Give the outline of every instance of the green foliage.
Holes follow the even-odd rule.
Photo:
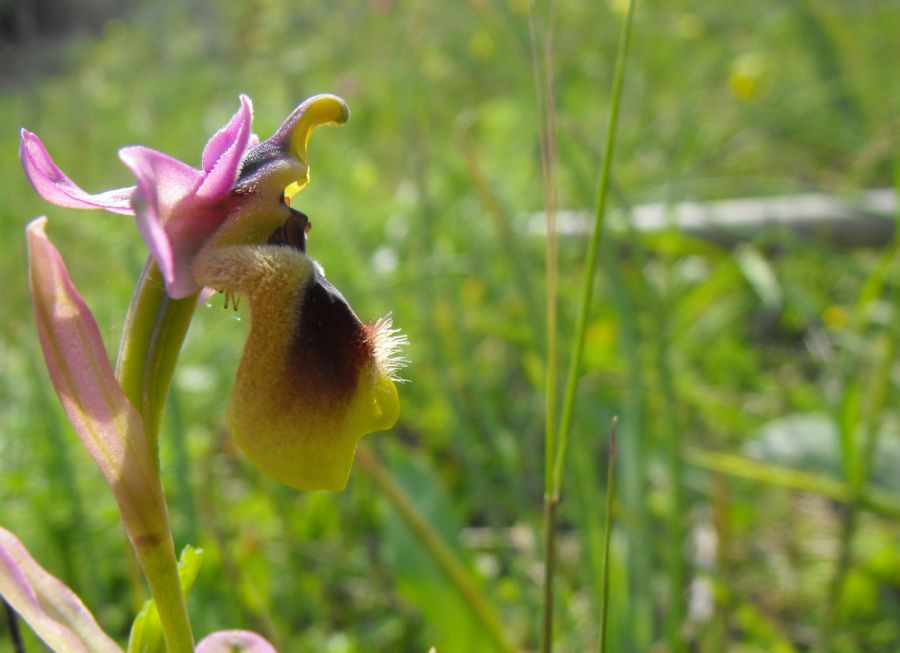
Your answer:
[[[132,624],[128,640],[127,653],[165,653],[162,627],[157,607],[155,601],[150,598],[144,605]],[[187,545],[182,551],[178,564],[179,579],[183,595],[188,596],[199,571],[203,557],[203,551]]]
[[[180,5],[149,2],[57,45],[32,44],[30,75],[4,85],[0,113],[0,264],[5,312],[0,329],[0,518],[47,568],[70,584],[120,642],[146,597],[136,568],[121,564],[128,549],[103,481],[72,437],[43,369],[25,281],[24,224],[42,212],[112,351],[146,251],[130,218],[49,207],[33,194],[16,163],[17,126],[38,132],[62,168],[89,191],[132,183],[115,150],[142,142],[196,164],[203,142],[235,111],[241,90],[255,100],[255,131],[266,137],[297,102],[318,91],[343,94],[354,112],[347,126],[318,133],[311,143],[312,182],[295,201],[311,218],[310,250],[365,320],[389,313],[410,339],[399,426],[369,441],[424,513],[473,570],[516,643],[535,649],[540,601],[544,332],[543,241],[531,218],[543,205],[525,0],[291,3],[284,0],[196,0]],[[653,237],[610,231],[602,250],[560,508],[557,650],[598,650],[607,432],[613,413],[621,418],[611,570],[610,651],[663,649],[669,596],[667,561],[681,555],[688,566],[688,615],[681,632],[702,651],[893,650],[900,646],[900,526],[894,513],[898,483],[888,464],[900,447],[896,352],[898,280],[895,255],[766,233],[732,251],[669,232]],[[638,4],[612,179],[614,205],[822,190],[846,192],[892,185],[899,81],[895,69],[900,10],[889,0],[722,3],[647,0]],[[347,492],[300,494],[270,483],[242,457],[222,426],[222,413],[248,320],[214,298],[197,310],[176,374],[159,444],[176,541],[206,551],[189,606],[198,636],[222,628],[256,629],[284,651],[471,651],[487,647],[454,593],[368,477],[356,468]],[[554,52],[560,207],[592,207],[618,29],[620,3],[556,2]],[[567,354],[586,239],[560,236],[560,353]],[[684,489],[683,543],[672,537],[668,514],[674,483]],[[680,477],[669,474],[670,435],[677,430],[687,450]]]

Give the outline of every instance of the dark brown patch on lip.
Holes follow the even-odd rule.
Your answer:
[[[299,318],[289,351],[290,364],[297,376],[304,378],[303,388],[336,402],[348,401],[355,392],[363,366],[373,357],[373,348],[365,328],[339,291],[316,271],[312,275],[305,292],[298,306]]]
[[[307,215],[301,212],[291,208],[291,214],[282,226],[275,230],[267,241],[267,244],[274,245],[287,245],[305,253],[307,244],[307,235],[311,227],[311,224]]]

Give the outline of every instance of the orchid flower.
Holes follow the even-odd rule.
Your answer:
[[[311,132],[317,125],[346,123],[350,112],[341,98],[320,94],[299,105],[269,139],[260,143],[251,133],[252,104],[244,95],[238,113],[205,145],[199,170],[146,147],[125,147],[119,156],[135,174],[136,186],[92,194],[82,190],[56,166],[37,135],[22,129],[20,156],[25,173],[39,194],[50,202],[69,208],[97,208],[134,216],[156,267],[170,297],[193,309],[196,294],[204,287],[248,298],[252,325],[224,419],[246,455],[269,475],[295,488],[340,490],[345,487],[359,438],[367,433],[392,427],[398,416],[395,351],[404,341],[385,318],[368,325],[360,321],[340,292],[326,280],[321,266],[307,255],[308,217],[290,205],[293,197],[309,180],[307,148]],[[120,353],[120,368],[114,372],[104,349],[99,328],[72,281],[61,256],[45,233],[47,218],[37,218],[26,229],[29,251],[29,276],[39,336],[52,382],[76,433],[106,479],[119,506],[123,524],[147,578],[170,653],[187,653],[195,648],[175,563],[174,546],[155,453],[154,403],[136,395],[130,379],[169,374],[150,353],[165,350],[176,356],[187,325],[153,284],[140,280],[126,321],[122,352],[138,349],[134,356]],[[50,645],[60,651],[118,651],[74,594],[40,568],[12,535],[4,531],[0,543],[0,592]],[[224,651],[272,652],[271,647],[255,635],[229,630],[204,639],[195,650],[204,653]],[[138,332],[153,334],[148,340],[133,335]]]
[[[210,139],[201,156],[201,169],[196,169],[165,154],[140,146],[122,148],[119,156],[137,177],[136,186],[91,194],[80,188],[56,166],[38,136],[23,129],[20,156],[26,174],[41,197],[58,205],[75,208],[100,208],[117,213],[133,213],[172,298],[188,297],[203,286],[248,298],[251,314],[251,329],[225,415],[227,425],[246,455],[266,473],[295,488],[340,490],[345,486],[358,440],[367,433],[392,427],[398,417],[398,399],[395,384],[396,350],[403,342],[385,318],[370,325],[362,323],[339,292],[325,279],[322,267],[306,254],[309,219],[291,205],[292,198],[309,180],[307,145],[313,129],[320,124],[344,124],[350,115],[346,103],[333,95],[318,95],[299,105],[268,140],[255,144],[251,132],[252,106],[246,95],[232,119]]]
[[[0,527],[0,595],[16,611],[51,650],[60,653],[123,653],[123,649],[99,626],[91,613],[72,590],[40,566],[32,557],[24,546],[12,533]],[[231,630],[213,633],[202,640],[195,649],[197,653],[276,653],[274,648],[262,637],[252,632]]]
[[[193,294],[197,289],[190,276],[190,262],[194,253],[221,224],[228,212],[226,205],[251,136],[252,105],[248,97],[242,95],[240,108],[230,121],[210,139],[201,156],[202,169],[198,170],[163,153],[141,146],[125,147],[120,152],[120,157],[137,178],[137,185],[92,195],[81,189],[59,169],[38,137],[25,129],[21,130],[20,159],[26,175],[40,196],[51,203],[70,208],[101,209],[116,213],[136,215],[137,225],[162,273],[170,296],[180,298]]]

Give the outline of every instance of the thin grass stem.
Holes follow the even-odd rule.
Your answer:
[[[4,606],[10,639],[14,653],[25,653],[25,648],[21,633],[17,614],[6,601],[2,601]]]
[[[545,311],[546,323],[545,405],[545,495],[552,495],[552,469],[556,430],[557,398],[558,266],[555,209],[555,189],[553,151],[553,122],[552,81],[550,68],[551,54],[544,53],[544,67],[543,76],[539,53],[541,49],[535,20],[533,3],[529,3],[528,21],[531,46],[532,70],[538,120],[539,147],[544,196],[546,230],[545,249],[546,299]],[[544,48],[552,48],[551,29],[549,24],[544,42]]]
[[[550,653],[553,648],[553,631],[554,613],[553,606],[554,602],[553,577],[555,572],[556,550],[556,531],[558,501],[545,494],[543,518],[545,527],[544,532],[544,555],[545,559],[542,601],[543,610],[542,619],[542,630],[541,649],[542,653]]]
[[[602,597],[600,628],[600,642],[599,653],[606,653],[608,637],[608,616],[610,576],[611,536],[613,521],[613,507],[615,496],[615,463],[617,443],[618,417],[614,417],[611,426],[608,454],[609,458],[608,463],[606,508],[604,534]]]
[[[684,452],[685,461],[693,466],[727,475],[784,489],[811,493],[847,505],[856,502],[859,508],[890,519],[900,519],[900,501],[891,495],[868,488],[856,493],[848,484],[816,474],[777,465],[762,462],[731,454],[707,451],[697,448],[685,447]]]
[[[607,126],[604,158],[600,172],[594,226],[586,258],[585,272],[566,386],[561,411],[561,422],[556,430],[557,399],[556,376],[557,287],[556,231],[554,211],[555,193],[551,162],[553,121],[552,85],[552,30],[548,30],[545,54],[545,102],[543,116],[542,160],[544,167],[545,195],[548,228],[547,241],[547,336],[548,340],[547,355],[546,401],[544,529],[545,551],[545,571],[544,575],[542,653],[551,653],[553,648],[553,587],[555,572],[555,545],[556,521],[563,467],[570,429],[579,370],[583,353],[586,329],[606,205],[627,56],[636,0],[629,0],[628,11],[622,28],[616,59],[609,118]],[[533,14],[529,10],[529,25],[531,30],[533,63],[536,89],[541,89]]]
[[[890,383],[890,373],[898,345],[896,330],[889,328],[885,330],[885,346],[874,373],[866,370],[858,352],[847,352],[843,372],[844,390],[839,412],[839,428],[846,478],[852,498],[843,516],[839,549],[830,585],[828,598],[822,620],[820,639],[826,651],[830,649],[838,611],[846,577],[852,566],[852,549],[857,530],[862,499],[869,481],[873,457],[877,451],[880,428],[880,416],[883,412]],[[894,215],[895,227],[893,239],[883,251],[878,264],[866,280],[855,307],[851,323],[855,332],[863,333],[869,323],[871,306],[880,298],[887,283],[900,265],[900,240],[897,229],[900,225],[900,210]],[[894,161],[894,187],[900,189],[900,163]],[[895,289],[894,301],[899,298]],[[864,389],[863,382],[870,380]]]
[[[586,258],[585,271],[569,366],[561,409],[561,417],[558,433],[558,444],[555,454],[551,487],[553,496],[559,496],[563,469],[570,431],[580,367],[583,355],[588,316],[592,298],[599,246],[606,212],[609,184],[616,139],[617,127],[636,0],[629,0],[627,13],[622,27],[616,59],[609,117],[607,127],[603,161],[599,178],[593,229]]]
[[[421,514],[409,496],[380,461],[368,445],[361,443],[357,451],[357,461],[379,489],[388,499],[408,526],[455,587],[474,616],[484,629],[497,649],[506,653],[514,653],[516,649],[509,640],[502,623],[493,606],[487,599],[457,555]]]
[[[552,491],[552,474],[556,440],[558,357],[557,333],[558,329],[558,266],[556,216],[556,201],[553,82],[552,73],[552,26],[553,4],[551,0],[542,49],[538,35],[533,2],[528,4],[528,21],[532,71],[538,121],[538,136],[544,196],[546,231],[545,245],[546,305],[545,419],[544,534],[544,574],[542,608],[541,653],[551,653],[553,646],[555,543],[556,515],[558,502]],[[539,54],[543,48],[543,57]]]

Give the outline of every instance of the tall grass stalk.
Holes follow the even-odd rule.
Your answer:
[[[612,515],[615,493],[615,465],[618,423],[618,418],[614,417],[611,426],[608,454],[607,492],[604,534],[602,597],[602,603],[600,625],[600,653],[606,653],[607,649],[608,615],[610,574],[611,533],[613,524]]]
[[[553,252],[554,259],[548,258],[548,347],[546,411],[547,423],[545,442],[545,495],[544,521],[545,559],[542,649],[545,653],[552,651],[553,629],[553,584],[555,571],[554,548],[559,497],[564,463],[570,429],[580,365],[583,354],[587,322],[593,290],[600,240],[603,228],[625,71],[636,0],[629,0],[628,9],[621,31],[615,65],[610,109],[605,138],[604,157],[599,175],[594,225],[586,257],[582,289],[558,431],[554,429],[556,417],[555,354],[556,324],[556,291],[555,223],[548,218],[548,253]],[[545,71],[547,111],[544,115],[544,130],[552,133],[552,96],[549,71]],[[550,62],[549,50],[553,40],[547,35],[545,66]],[[545,185],[554,188],[545,163]],[[548,216],[552,214],[552,203],[548,201]],[[532,42],[535,32],[532,19]],[[532,47],[535,59],[537,48]],[[540,79],[536,71],[536,82]],[[548,200],[553,193],[547,193]]]
[[[640,347],[640,329],[637,302],[642,293],[648,292],[645,286],[629,286],[625,272],[623,254],[611,239],[604,239],[601,243],[603,261],[610,294],[609,299],[621,325],[618,337],[621,354],[627,370],[625,390],[621,408],[622,417],[620,455],[621,503],[625,512],[629,517],[625,531],[628,553],[624,562],[628,606],[626,610],[628,627],[618,634],[618,639],[626,650],[646,650],[652,641],[653,609],[650,582],[653,562],[650,544],[648,511],[644,509],[644,489],[647,485],[647,456],[644,439],[648,390],[648,382]],[[645,263],[641,258],[643,251],[634,229],[628,232],[637,267],[643,268]],[[618,624],[624,623],[622,618],[613,621]]]
[[[814,494],[848,506],[855,503],[858,508],[888,519],[900,520],[900,502],[892,495],[870,488],[865,488],[856,492],[847,484],[822,475],[749,459],[738,455],[707,451],[692,447],[685,447],[683,453],[685,461],[695,467],[775,487]]]
[[[839,549],[831,582],[820,635],[824,649],[830,651],[833,631],[846,577],[852,566],[852,550],[858,524],[860,508],[869,480],[873,457],[877,451],[881,422],[891,385],[890,372],[898,347],[896,329],[889,326],[884,331],[882,351],[874,372],[865,368],[859,352],[846,352],[843,374],[844,390],[838,410],[838,420],[845,475],[851,496],[851,500],[843,517]],[[861,334],[868,328],[872,306],[882,295],[887,284],[893,281],[893,304],[897,306],[900,296],[896,277],[900,262],[900,210],[894,215],[895,227],[893,239],[883,251],[877,265],[867,279],[854,308],[851,324],[852,331]],[[900,190],[900,164],[894,161],[894,190]]]
[[[554,135],[555,117],[553,93],[552,53],[553,3],[549,1],[543,40],[539,38],[533,1],[528,4],[528,17],[532,71],[538,121],[538,135],[545,210],[546,235],[545,242],[546,306],[545,423],[545,479],[543,520],[545,525],[555,525],[557,504],[552,491],[552,452],[556,449],[555,436],[557,408],[558,348],[557,344],[558,322],[558,268],[556,214],[555,141]],[[552,650],[553,630],[553,607],[554,603],[553,580],[555,568],[555,526],[544,528],[544,555],[545,569],[543,590],[542,651],[548,653]]]
[[[405,522],[464,599],[467,606],[489,636],[496,648],[504,653],[515,653],[516,649],[509,640],[502,623],[495,609],[472,578],[466,567],[443,539],[420,513],[408,495],[383,465],[373,451],[364,443],[360,443],[357,453],[357,461],[376,485],[382,494],[386,496]]]
[[[11,644],[14,653],[25,653],[25,649],[24,644],[19,626],[18,618],[17,614],[6,601],[0,601],[3,603]]]
[[[636,1],[629,0],[627,13],[622,28],[616,60],[611,101],[602,166],[599,178],[593,229],[585,262],[585,270],[570,360],[562,404],[557,447],[555,451],[551,487],[553,496],[558,499],[570,431],[580,367],[583,355],[588,316],[593,292],[597,258],[607,205],[609,182],[616,137],[617,124],[625,73],[625,69]]]
[[[666,416],[660,429],[660,434],[663,438],[668,476],[667,535],[665,549],[665,559],[669,585],[669,598],[665,622],[666,637],[670,653],[681,653],[687,649],[682,633],[686,612],[685,592],[687,571],[685,561],[685,508],[682,430],[678,414],[674,380],[670,360],[670,332],[664,325],[669,324],[664,296],[654,290],[652,283],[646,283],[647,294],[653,305],[653,313],[656,324],[661,325],[657,337],[651,339],[654,364],[658,374],[658,385],[661,414]],[[632,242],[636,244],[635,251],[642,252],[636,234],[632,234]],[[647,269],[646,261],[641,257],[640,264],[643,270]]]
[[[508,209],[485,175],[478,157],[478,153],[469,137],[462,137],[459,142],[460,148],[464,155],[466,171],[473,188],[492,223],[497,233],[500,248],[514,274],[514,283],[527,316],[540,315],[539,305],[540,301],[539,292],[533,279],[533,268],[525,263],[530,260],[520,242],[520,236],[513,227],[513,219]],[[544,325],[535,319],[529,334],[531,344],[545,356],[547,343],[544,334]]]

